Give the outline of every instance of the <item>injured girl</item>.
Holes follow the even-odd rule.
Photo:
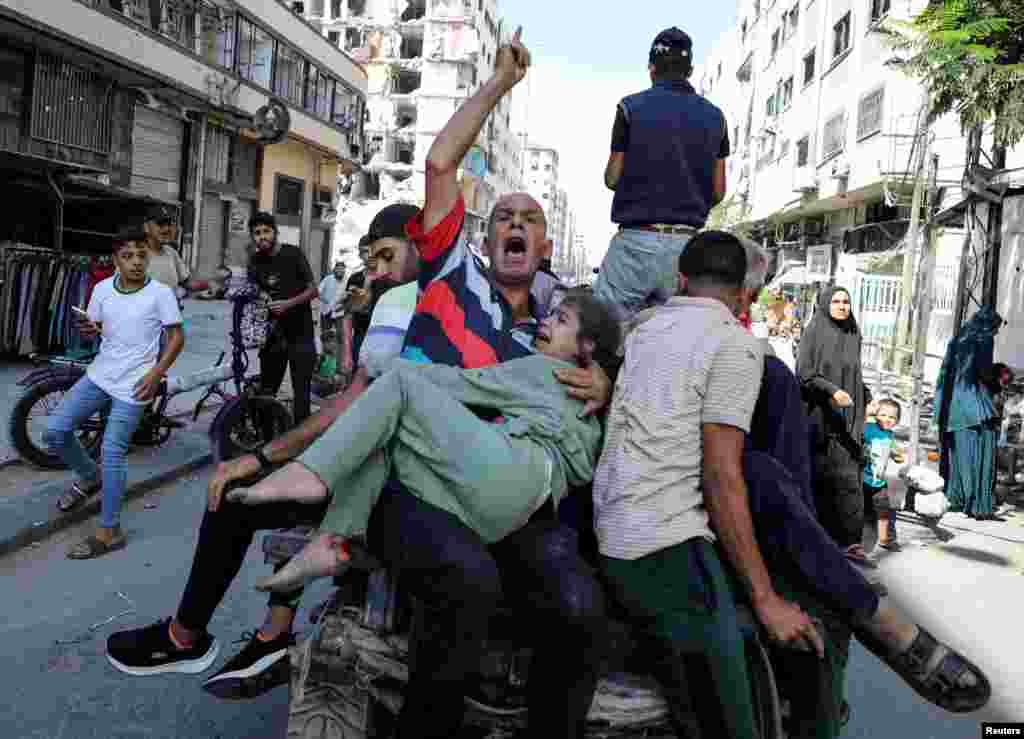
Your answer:
[[[551,497],[556,505],[570,487],[591,482],[603,437],[599,420],[582,415],[583,403],[568,396],[552,371],[565,366],[613,360],[620,342],[619,328],[606,307],[589,293],[573,291],[540,326],[533,344],[538,354],[476,370],[401,361],[363,393],[301,457],[256,484],[227,492],[228,499],[252,505],[287,500],[314,503],[333,497],[320,529],[321,535],[273,575],[258,583],[258,589],[289,592],[311,579],[341,573],[349,561],[348,541],[365,535],[370,514],[389,475],[417,497],[456,516],[488,543],[497,542],[522,526]],[[469,409],[501,414],[497,422],[484,421]]]

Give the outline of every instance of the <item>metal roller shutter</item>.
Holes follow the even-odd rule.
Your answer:
[[[167,200],[179,200],[181,171],[183,155],[184,124],[182,120],[168,116],[144,106],[136,106],[133,132],[132,189],[136,192]]]
[[[201,231],[198,246],[198,256],[197,271],[199,276],[210,276],[224,261],[226,224],[225,223],[225,204],[217,195],[205,195],[203,201],[203,208],[201,216]]]

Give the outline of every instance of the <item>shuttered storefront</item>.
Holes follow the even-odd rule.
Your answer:
[[[224,263],[226,226],[225,219],[225,202],[215,195],[204,195],[201,217],[201,230],[198,245],[198,262],[197,271],[199,276],[209,276]]]
[[[132,177],[132,191],[166,200],[179,200],[185,123],[181,120],[143,106],[136,106],[133,134]]]

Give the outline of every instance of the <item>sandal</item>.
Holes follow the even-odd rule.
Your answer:
[[[117,550],[122,549],[126,546],[127,538],[123,533],[116,537],[109,544],[99,539],[94,535],[88,537],[84,539],[68,551],[66,555],[68,559],[82,560],[96,558]]]
[[[892,540],[894,541],[882,542],[878,542],[878,547],[893,552],[898,552],[902,550],[902,547],[898,541]]]
[[[895,657],[882,642],[862,629],[856,629],[856,636],[863,645],[896,672],[922,697],[934,704],[952,713],[965,713],[978,710],[987,704],[991,695],[991,686],[986,676],[978,667],[961,655],[935,639],[929,632],[919,626],[919,632],[910,647]],[[960,677],[972,673],[977,683],[972,686],[963,686],[959,684]]]
[[[78,481],[73,483],[69,491],[60,497],[57,502],[57,508],[62,512],[69,512],[77,508],[94,497],[101,492],[102,487],[102,483],[98,481],[93,483],[89,488],[82,482]]]

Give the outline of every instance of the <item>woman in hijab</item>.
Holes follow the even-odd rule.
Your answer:
[[[935,401],[941,443],[940,474],[946,481],[945,493],[950,505],[950,511],[962,512],[977,520],[998,520],[994,512],[995,450],[999,428],[992,393],[985,381],[992,375],[994,338],[1003,320],[990,308],[985,307],[978,310],[950,343],[937,382]]]
[[[866,407],[871,397],[863,381],[861,362],[861,334],[851,311],[849,292],[840,286],[822,291],[816,312],[801,340],[797,369],[805,409],[810,419],[814,440],[814,496],[821,524],[852,560],[864,564],[868,563],[862,545],[864,517],[864,505],[862,485],[862,441]]]

